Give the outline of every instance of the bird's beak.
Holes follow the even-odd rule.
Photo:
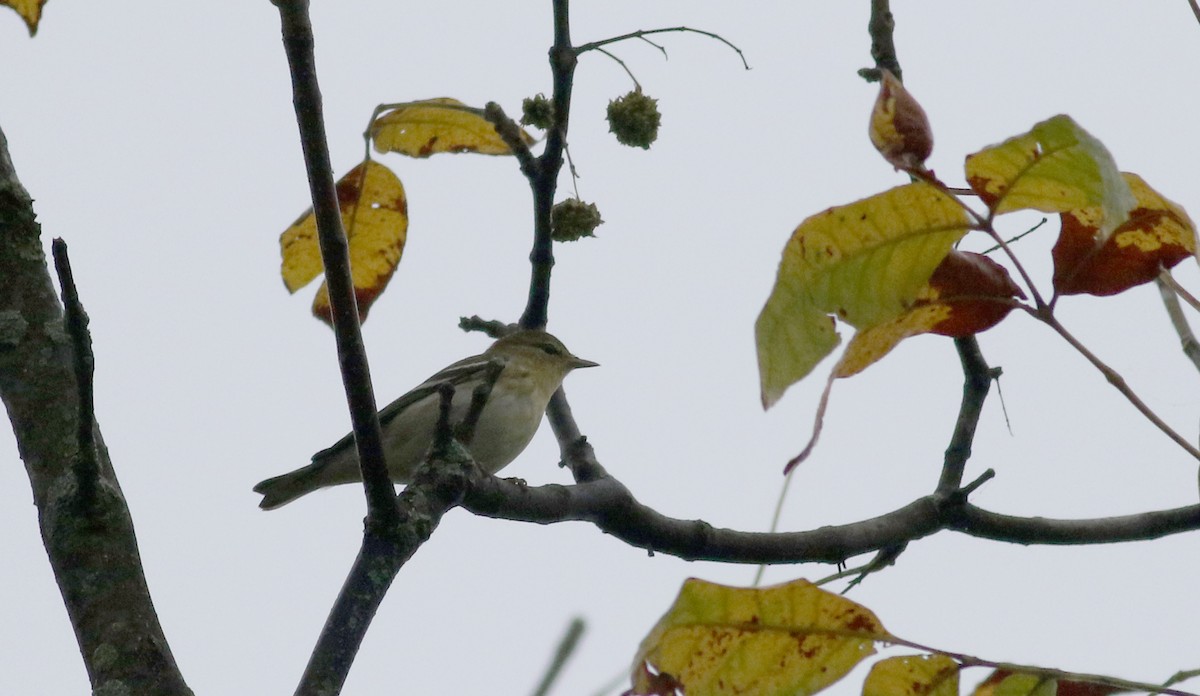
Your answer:
[[[599,366],[599,363],[577,357],[578,356],[572,356],[571,368],[574,369],[593,367]]]

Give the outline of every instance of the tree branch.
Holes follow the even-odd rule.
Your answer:
[[[577,56],[570,42],[569,0],[553,0],[554,28],[554,42],[549,53],[553,87],[551,98],[554,116],[542,155],[536,159],[536,166],[522,168],[526,173],[534,199],[534,243],[530,254],[531,274],[527,303],[519,323],[523,329],[543,329],[548,321],[548,309],[551,275],[554,262],[551,233],[551,211],[557,186],[557,178],[563,164],[563,151],[566,145],[574,71],[577,63]]]
[[[453,427],[449,422],[449,405],[454,393],[453,386],[446,385],[448,389],[441,390],[442,404],[437,431],[437,438],[426,461],[417,469],[411,482],[398,497],[399,523],[390,527],[367,523],[359,553],[337,598],[295,692],[296,696],[327,696],[340,693],[367,630],[390,585],[402,567],[431,535],[445,513],[459,504],[472,479],[483,475],[465,449],[452,438]]]
[[[977,339],[973,336],[955,339],[955,346],[958,352],[964,374],[963,396],[953,435],[946,451],[941,475],[936,491],[940,494],[949,495],[961,487],[965,466],[971,454],[973,440],[984,402],[989,391],[992,379],[999,374],[989,368],[980,350]]]
[[[369,367],[362,339],[356,300],[350,272],[349,254],[330,162],[313,50],[314,42],[307,0],[272,0],[280,12],[283,42],[287,56],[293,89],[293,99],[310,187],[329,296],[338,356],[356,444],[371,523],[386,528],[395,526],[399,517],[394,487],[387,472]]]
[[[875,64],[873,68],[862,68],[857,73],[869,82],[876,82],[882,79],[882,70],[889,70],[897,79],[902,81],[902,70],[898,61],[894,43],[895,20],[890,10],[889,0],[871,0],[871,14],[868,26],[868,30],[872,40],[871,53]]]
[[[157,617],[141,565],[132,520],[98,428],[89,428],[94,444],[96,478],[86,474],[95,484],[91,494],[81,491],[77,476],[92,465],[82,463],[80,389],[70,343],[64,338],[63,315],[49,275],[30,196],[19,181],[8,153],[6,138],[0,130],[0,390],[30,482],[44,544],[95,693],[133,693],[154,696],[180,696],[192,694],[178,668]]]

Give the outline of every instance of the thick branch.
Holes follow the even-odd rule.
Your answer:
[[[945,498],[936,494],[922,497],[903,507],[871,519],[806,531],[765,533],[716,528],[701,520],[684,520],[667,517],[642,504],[618,480],[608,477],[573,485],[524,486],[490,476],[474,483],[462,507],[484,516],[543,524],[571,521],[592,522],[603,532],[639,548],[692,560],[758,564],[785,564],[809,562],[837,563],[854,556],[928,536],[945,528],[981,538],[1025,544],[1098,544],[1153,539],[1200,529],[1200,505],[1119,517],[1072,520],[1014,517],[991,512],[961,501],[961,494]]]
[[[79,393],[71,346],[64,331],[62,312],[50,280],[30,197],[19,181],[8,154],[6,138],[0,131],[0,389],[31,484],[44,544],[95,693],[131,693],[153,695],[191,694],[177,666],[157,618],[141,566],[132,520],[98,429],[92,429],[95,446],[96,483],[88,505],[81,505],[76,472],[81,457]]]
[[[316,74],[312,29],[306,0],[273,0],[280,11],[283,37],[293,88],[293,98],[312,198],[330,303],[338,354],[367,500],[370,521],[383,527],[394,526],[399,517],[394,489],[387,472],[377,411],[350,272],[348,245],[342,225],[323,121],[322,102]]]

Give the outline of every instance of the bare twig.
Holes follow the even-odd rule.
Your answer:
[[[741,49],[720,35],[715,33],[683,26],[663,28],[648,30],[640,30],[609,38],[580,45],[574,49],[577,56],[591,50],[596,50],[607,45],[631,39],[643,39],[647,36],[663,33],[674,32],[695,33],[719,41],[735,51],[746,70],[750,68]],[[666,55],[665,49],[660,45],[649,43],[662,51]]]
[[[964,375],[963,393],[958,416],[950,443],[946,450],[942,472],[936,490],[940,494],[949,495],[961,487],[965,466],[971,454],[973,440],[983,406],[993,378],[993,374],[981,352],[974,335],[954,340],[959,355]]]
[[[1156,284],[1159,290],[1171,323],[1180,339],[1183,352],[1192,362],[1195,367],[1200,371],[1200,345],[1191,329],[1180,304],[1178,295],[1169,281],[1170,275],[1169,270],[1164,270],[1156,279]]]
[[[521,129],[511,118],[507,116],[498,103],[488,101],[483,111],[483,115],[493,126],[499,136],[512,151],[518,161],[523,172],[528,173],[533,166],[534,159],[528,145],[521,136]]]
[[[609,51],[603,48],[597,47],[596,50],[610,58],[621,66],[633,82],[637,90],[640,91],[641,87],[640,83],[624,61]]]
[[[1198,22],[1200,22],[1200,3],[1197,2],[1197,0],[1188,0],[1190,6]]]
[[[1010,245],[1032,233],[1048,222],[1048,218],[1043,217],[1038,223],[1029,229],[1007,240],[1006,243]],[[1001,245],[997,244],[979,253],[986,255],[995,251],[1001,249]]]
[[[496,320],[485,320],[477,315],[469,317],[460,317],[459,324],[459,328],[466,332],[475,331],[479,331],[484,333],[493,339],[497,339],[517,331],[520,327],[514,324],[510,324]]]
[[[1200,311],[1200,301],[1175,280],[1174,276],[1165,270],[1159,277],[1166,284],[1182,299],[1194,310]]]
[[[1102,361],[1063,327],[1047,308],[1042,311],[1028,310],[1035,317],[1052,328],[1104,375],[1108,382],[1114,386],[1142,415],[1194,458],[1200,461],[1200,450],[1194,445],[1175,431],[1141,400],[1119,373]]]
[[[565,633],[557,645],[551,661],[539,683],[533,692],[533,696],[545,696],[549,693],[561,671],[574,652],[585,629],[585,623],[581,617],[575,617],[570,622]]]
[[[342,224],[325,133],[321,97],[316,74],[312,29],[306,0],[273,0],[280,12],[283,38],[293,87],[293,98],[313,203],[340,365],[367,499],[369,520],[384,527],[394,526],[399,518],[394,487],[387,473],[369,368],[362,339],[355,295],[350,273],[348,246]]]
[[[882,70],[889,70],[897,79],[902,81],[902,71],[896,53],[894,42],[894,18],[890,10],[889,0],[872,0],[868,30],[872,40],[871,53],[875,64],[873,68],[859,69],[858,74],[869,82],[876,82],[882,79]]]
[[[81,506],[90,507],[94,502],[99,473],[99,467],[95,436],[95,420],[93,391],[94,359],[90,334],[88,330],[89,318],[80,301],[74,281],[66,244],[60,237],[52,241],[52,251],[61,290],[64,309],[64,323],[72,344],[74,371],[78,392],[77,440],[79,451],[74,470],[78,490],[77,501]]]

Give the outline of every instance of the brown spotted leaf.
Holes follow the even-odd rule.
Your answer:
[[[999,323],[1013,308],[1013,298],[1024,298],[1024,294],[1003,266],[980,254],[952,250],[942,261],[910,307],[901,315],[891,320],[862,329],[856,333],[834,370],[835,377],[848,377],[858,373],[884,356],[905,338],[925,333],[933,333],[956,338],[982,332]]]
[[[377,152],[395,152],[417,158],[425,158],[438,153],[474,153],[492,155],[511,155],[512,151],[485,117],[482,109],[467,106],[456,99],[443,97],[399,105],[376,118],[368,130]],[[526,131],[520,130],[520,137],[528,145],[535,141]]]
[[[1100,212],[1093,207],[1069,211],[1061,214],[1061,232],[1052,252],[1055,266],[1053,281],[1056,292],[1063,295],[1075,294],[1112,295],[1154,279],[1162,268],[1170,268],[1196,252],[1196,228],[1183,209],[1160,195],[1135,174],[1125,173],[1124,177],[1135,197],[1136,203],[1129,216],[1101,246],[1097,246]]]
[[[664,694],[675,688],[692,696],[804,696],[818,692],[841,678],[863,659],[874,653],[874,642],[891,637],[872,612],[865,607],[802,580],[767,588],[734,588],[692,579],[686,581],[675,603],[644,640],[634,661],[632,694]]]
[[[389,168],[373,161],[368,161],[355,167],[337,182],[337,195],[349,246],[352,277],[361,321],[365,320],[371,304],[385,288],[398,264],[405,244],[408,222],[406,198],[400,181]],[[323,273],[315,217],[311,208],[281,235],[282,276],[289,291],[293,293]],[[323,282],[313,302],[313,314],[327,323],[331,323],[331,311],[327,286]]]
[[[0,5],[10,6],[25,21],[31,37],[36,34],[42,11],[44,5],[47,0],[0,0]]]

